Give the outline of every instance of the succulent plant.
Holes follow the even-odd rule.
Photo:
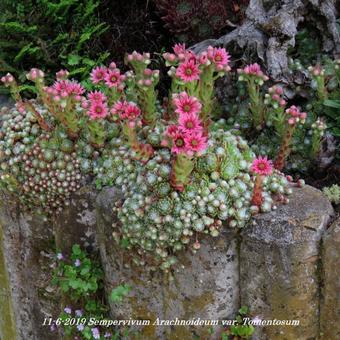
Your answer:
[[[80,168],[80,160],[79,156],[82,152],[82,147],[67,138],[66,133],[59,129],[48,134],[40,128],[36,118],[31,112],[20,110],[13,108],[1,116],[0,167],[0,184],[6,189],[19,197],[27,208],[39,208],[42,214],[51,214],[60,210],[70,197],[71,193],[79,189],[85,177]],[[44,118],[47,113],[45,109],[35,106]],[[91,151],[87,157],[93,156]]]
[[[273,170],[270,160],[258,158],[237,130],[230,130],[224,120],[212,122],[211,113],[214,100],[214,81],[230,71],[230,56],[224,49],[209,47],[197,56],[180,44],[174,46],[174,53],[163,53],[172,82],[168,100],[162,106],[157,99],[156,85],[159,79],[159,71],[150,69],[150,54],[133,52],[125,58],[134,70],[122,75],[114,62],[108,67],[96,67],[90,75],[96,90],[87,94],[77,82],[67,79],[68,72],[63,70],[57,73],[57,80],[50,88],[44,84],[44,76],[40,70],[34,69],[28,74],[28,78],[35,82],[39,95],[36,101],[24,101],[21,97],[14,79],[10,74],[2,78],[4,83],[9,86],[17,101],[16,107],[3,115],[0,133],[0,183],[10,191],[15,192],[29,208],[41,207],[48,215],[60,210],[73,192],[80,188],[86,176],[92,177],[99,188],[105,185],[115,186],[122,192],[121,199],[115,203],[114,211],[117,217],[113,225],[113,236],[115,241],[136,252],[133,262],[140,266],[148,264],[153,268],[160,267],[166,272],[176,263],[178,251],[188,248],[195,252],[200,248],[200,239],[206,235],[217,237],[225,227],[236,228],[244,227],[253,214],[270,211],[276,207],[276,202],[287,203],[291,190],[288,179],[279,170]],[[279,159],[285,158],[290,139],[284,135],[287,140],[279,154]],[[258,86],[264,79],[257,66],[255,78]],[[253,83],[250,73],[245,72],[239,75]],[[290,113],[294,117],[294,129],[297,118],[293,106]],[[260,106],[254,105],[252,109],[254,115]],[[255,100],[260,100],[259,94],[254,94]],[[286,132],[291,132],[288,125]]]
[[[340,203],[340,186],[336,184],[333,185],[328,187],[324,187],[323,192],[330,201],[336,205]]]

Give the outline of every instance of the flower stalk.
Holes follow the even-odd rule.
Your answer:
[[[177,190],[181,192],[185,189],[185,186],[189,183],[190,179],[190,175],[192,172],[194,168],[194,164],[193,159],[189,156],[183,153],[176,155],[175,159],[173,161],[171,175],[170,179],[172,187]]]
[[[253,194],[251,201],[252,204],[257,207],[260,208],[264,200],[262,193],[263,191],[263,180],[265,176],[267,176],[271,175],[273,169],[272,166],[272,162],[265,157],[257,157],[253,162],[252,167],[251,165],[251,170],[254,174],[256,176],[254,185]]]
[[[259,65],[255,63],[247,66],[243,69],[238,69],[237,71],[239,75],[239,81],[243,81],[246,82],[248,92],[249,96],[249,109],[252,114],[253,120],[253,124],[255,129],[260,130],[264,127],[265,111],[265,106],[261,94],[260,90],[263,85],[269,78],[264,74]]]
[[[285,165],[285,162],[291,151],[290,147],[294,132],[298,123],[302,123],[303,124],[306,118],[307,114],[306,112],[301,112],[296,106],[292,106],[285,112],[288,114],[288,118],[286,126],[286,130],[282,140],[278,155],[274,163],[274,167],[281,172]]]
[[[131,64],[135,72],[135,85],[137,92],[138,103],[141,108],[142,114],[142,119],[144,124],[154,127],[157,119],[156,110],[157,90],[156,92],[155,88],[158,83],[159,79],[159,70],[152,70],[147,67],[151,62],[149,53],[145,53],[141,54],[135,51],[131,54],[127,55],[126,61]]]

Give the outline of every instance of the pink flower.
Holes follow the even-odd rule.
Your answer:
[[[255,63],[254,64],[248,65],[243,70],[245,74],[247,74],[261,76],[263,75],[263,73],[259,64]]]
[[[172,139],[173,139],[173,144],[171,150],[171,152],[176,153],[174,154],[185,153],[187,152],[184,136],[181,132],[179,132],[175,134]]]
[[[202,131],[196,131],[189,134],[186,134],[184,139],[185,141],[185,145],[188,151],[195,152],[200,152],[204,151],[207,147],[207,137],[202,134]]]
[[[120,84],[122,80],[122,75],[121,75],[119,70],[117,69],[111,70],[110,68],[104,77],[106,85],[111,88],[114,87],[118,87]]]
[[[185,54],[186,52],[185,44],[175,44],[173,48],[174,53],[177,55],[181,54]]]
[[[198,80],[199,78],[200,71],[197,64],[196,64],[194,59],[190,59],[189,61],[185,61],[180,64],[176,71],[176,76],[178,77],[185,82],[190,82],[194,80]]]
[[[93,91],[88,94],[88,99],[93,102],[94,101],[104,102],[108,99],[107,98],[104,93],[103,93],[100,91]]]
[[[72,82],[69,82],[68,88],[67,90],[69,94],[80,95],[82,95],[85,91],[85,90],[79,83],[75,81],[70,81]]]
[[[91,119],[96,119],[105,118],[108,114],[108,109],[106,104],[101,102],[93,102],[90,107],[88,113]]]
[[[121,118],[124,115],[125,109],[128,104],[126,101],[120,101],[116,102],[110,111],[112,115],[117,115]]]
[[[183,114],[187,114],[198,113],[200,110],[202,106],[198,99],[196,97],[190,96],[185,92],[182,92],[179,94],[174,95],[174,99],[173,100],[174,104],[176,107],[175,112],[179,114],[179,115]]]
[[[185,133],[191,133],[193,132],[202,130],[201,122],[199,118],[194,112],[190,113],[180,114],[178,121],[179,125],[179,128]]]
[[[271,174],[273,169],[272,161],[268,160],[267,157],[262,157],[260,156],[254,160],[252,165],[251,168],[252,172],[256,173],[257,174],[266,176]]]
[[[132,102],[130,102],[126,105],[125,109],[123,118],[122,116],[120,117],[124,119],[125,118],[129,120],[135,120],[141,114],[141,110],[139,109],[137,105]]]
[[[95,68],[94,68],[91,73],[90,78],[91,76],[91,80],[94,84],[98,84],[101,81],[103,81],[105,76],[107,72],[107,71],[106,67],[99,66]]]
[[[81,95],[85,92],[85,90],[78,82],[74,81],[70,81],[66,79],[67,80],[59,80],[54,83],[52,87],[55,91],[56,95],[59,95],[64,98],[70,95],[80,96]]]
[[[199,63],[202,65],[208,64],[207,63],[209,60],[207,54],[207,52],[202,52],[198,57]]]
[[[67,80],[57,80],[53,85],[53,89],[57,91],[56,93],[58,94],[62,94],[60,93],[64,92],[68,93],[69,89],[69,81]]]
[[[174,138],[178,132],[178,126],[173,124],[173,125],[168,126],[168,127],[165,134],[167,134],[165,135],[171,138]]]
[[[230,55],[226,52],[225,48],[214,48],[213,53],[213,57],[212,61],[217,65],[225,66],[229,64],[230,60]]]

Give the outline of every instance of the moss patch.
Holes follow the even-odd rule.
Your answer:
[[[16,335],[15,322],[13,310],[11,302],[11,295],[9,283],[5,265],[5,261],[3,251],[3,230],[0,224],[0,339],[16,339]]]

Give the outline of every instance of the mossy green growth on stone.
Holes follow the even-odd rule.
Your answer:
[[[16,339],[16,327],[14,315],[12,306],[11,301],[11,290],[7,273],[5,260],[3,252],[3,230],[0,224],[0,339]]]

